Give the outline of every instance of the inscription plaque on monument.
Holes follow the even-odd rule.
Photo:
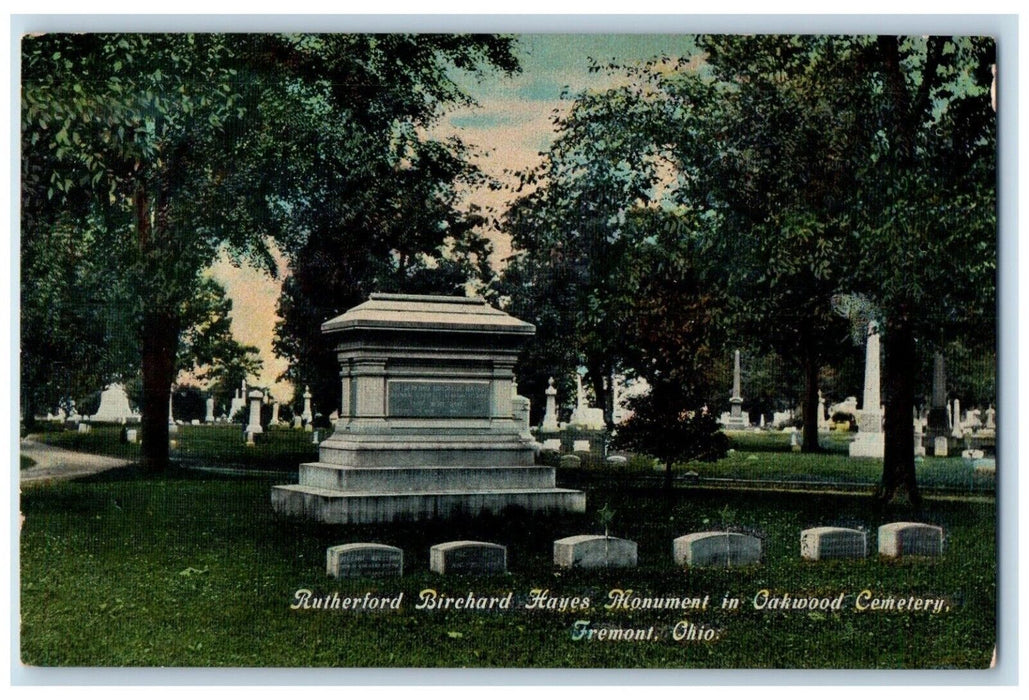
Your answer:
[[[388,384],[388,414],[393,417],[410,417],[481,418],[489,417],[490,409],[490,387],[488,382],[405,381],[391,380]]]

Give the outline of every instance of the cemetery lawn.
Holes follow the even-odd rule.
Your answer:
[[[179,470],[153,477],[130,466],[79,480],[23,486],[21,498],[21,659],[37,666],[211,666],[675,668],[987,668],[995,642],[996,614],[995,504],[989,499],[928,499],[925,513],[882,510],[864,495],[718,491],[680,487],[671,495],[634,485],[633,479],[588,488],[587,515],[540,517],[513,510],[502,517],[467,517],[448,522],[368,526],[329,526],[278,518],[271,512],[269,491],[276,478],[236,478]],[[883,523],[912,518],[944,527],[945,551],[941,559],[881,560],[876,554],[859,561],[804,562],[799,559],[799,531],[822,524],[865,528],[874,553],[876,529]],[[615,512],[610,534],[639,542],[639,567],[633,570],[556,572],[551,565],[553,539],[598,531],[596,512],[606,505]],[[763,564],[739,569],[677,570],[670,558],[674,536],[730,525],[763,537]],[[406,574],[400,579],[338,581],[325,576],[325,548],[357,540],[381,542],[403,548]],[[429,546],[458,538],[491,541],[508,546],[508,575],[481,579],[445,578],[428,572]],[[403,595],[400,611],[290,610],[301,588],[320,596]],[[653,597],[710,597],[708,610],[605,610],[610,590],[618,588]],[[430,588],[452,597],[513,595],[510,611],[418,610],[419,593]],[[763,588],[775,595],[844,597],[841,611],[757,611],[751,602]],[[944,599],[950,609],[938,613],[857,611],[854,604],[863,590],[877,597]],[[574,641],[571,634],[578,620],[590,628],[654,629],[651,641]],[[589,609],[532,611],[524,608],[532,589],[547,589],[552,597],[589,597]],[[714,641],[674,641],[673,628],[683,620],[718,633]],[[738,610],[722,610],[723,595],[740,599]]]

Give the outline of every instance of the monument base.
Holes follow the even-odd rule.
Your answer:
[[[880,432],[876,433],[863,433],[859,432],[856,438],[849,446],[849,455],[852,457],[861,457],[882,459],[884,455],[884,434]]]
[[[500,514],[508,507],[517,506],[533,513],[585,513],[585,496],[584,492],[554,487],[554,469],[540,467],[518,468],[422,468],[338,469],[322,464],[308,464],[304,479],[324,483],[336,477],[339,483],[351,485],[345,490],[314,485],[309,483],[273,487],[271,497],[273,510],[281,515],[306,518],[329,524],[361,524],[448,518],[458,514],[477,515],[481,513]],[[352,488],[390,483],[389,490],[361,491]],[[481,479],[482,484],[475,486],[474,482]]]

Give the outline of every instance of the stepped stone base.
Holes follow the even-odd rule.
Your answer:
[[[358,490],[322,486],[305,483],[273,487],[271,497],[273,510],[282,515],[305,518],[332,524],[352,524],[423,520],[449,517],[461,513],[477,515],[483,512],[498,514],[510,506],[518,506],[534,513],[586,512],[584,492],[553,487],[553,468],[499,468],[485,469],[463,468],[400,468],[369,470],[336,469],[339,482],[381,486],[393,477],[390,489]],[[331,465],[308,465],[321,482],[333,476]],[[483,485],[477,488],[466,477],[477,472],[489,472],[481,475]],[[407,478],[395,478],[406,473]]]

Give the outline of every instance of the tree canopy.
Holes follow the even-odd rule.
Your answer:
[[[377,210],[362,183],[383,175],[385,162],[401,173],[416,146],[422,154],[434,148],[416,131],[448,106],[468,100],[448,74],[448,68],[516,70],[509,39],[472,35],[48,34],[24,37],[22,45],[23,238],[49,236],[62,211],[88,212],[97,222],[93,229],[107,274],[123,282],[134,305],[143,377],[143,451],[145,467],[162,468],[167,462],[167,397],[174,375],[185,306],[203,286],[203,272],[223,251],[275,273],[272,241],[288,255],[304,246],[311,232],[340,226],[340,207],[355,215],[398,217],[397,210]],[[413,235],[435,235],[418,228]]]

